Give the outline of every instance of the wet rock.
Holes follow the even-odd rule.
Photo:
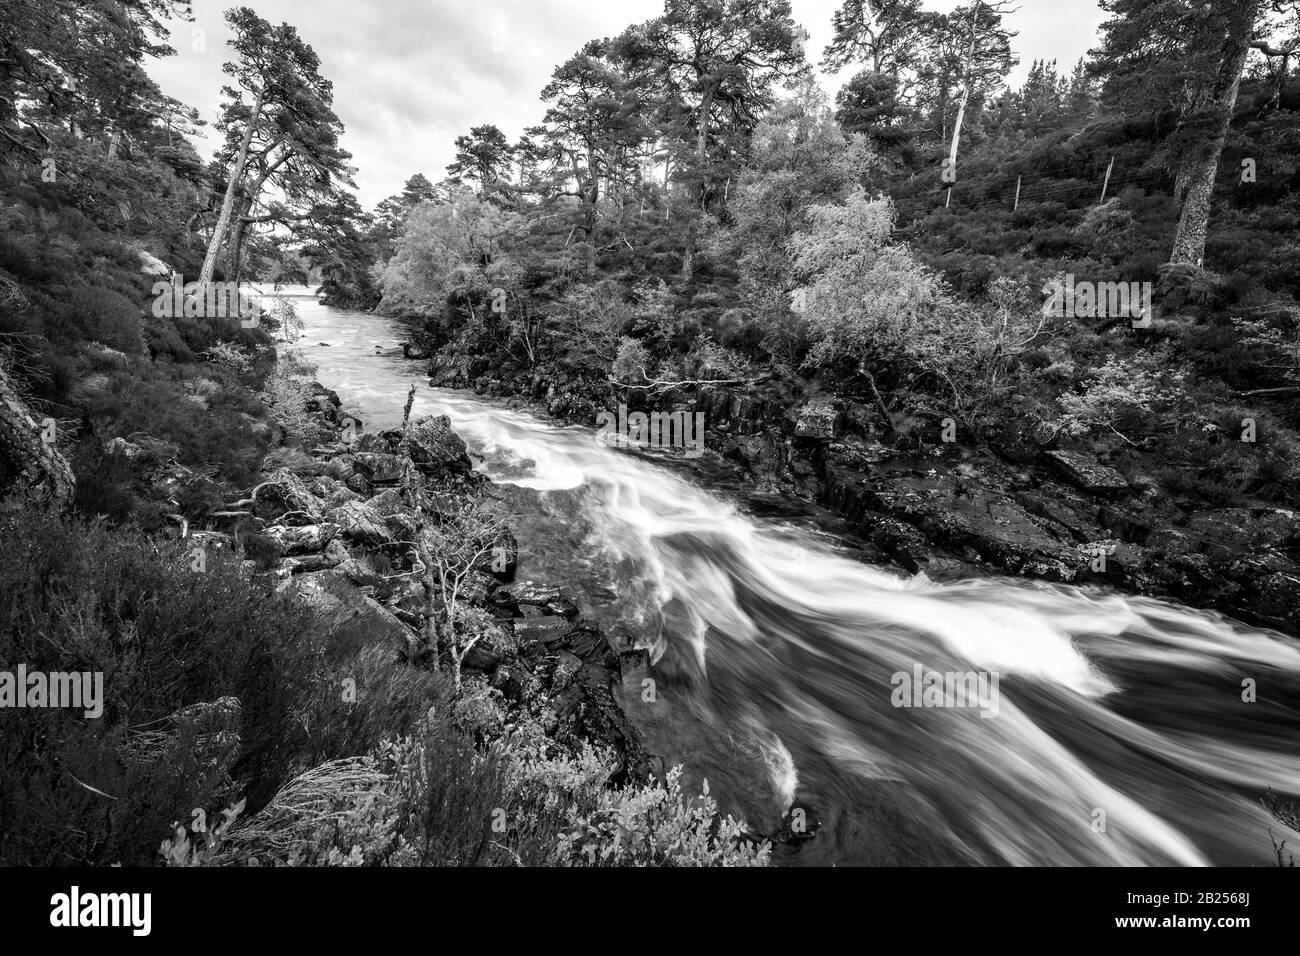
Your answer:
[[[491,599],[496,605],[509,609],[512,614],[521,606],[543,607],[549,603],[560,599],[563,595],[558,588],[539,585],[532,581],[526,580],[497,588]]]
[[[1268,549],[1285,551],[1296,547],[1300,525],[1294,512],[1270,508],[1226,508],[1222,509],[1200,509],[1189,517],[1184,526],[1190,534],[1226,547],[1234,551]]]
[[[527,619],[516,619],[514,626],[515,639],[521,644],[535,643],[550,644],[563,639],[572,629],[573,625],[563,617],[550,615]]]
[[[572,621],[578,617],[579,609],[576,603],[566,595],[561,595],[557,598],[546,602],[543,609],[551,615],[560,616]]]
[[[572,652],[565,650],[559,650],[556,654],[556,660],[551,679],[551,686],[553,690],[561,690],[569,686],[572,680],[584,666],[582,659]]]
[[[337,421],[337,411],[341,404],[339,396],[333,391],[325,387],[318,382],[312,381],[311,386],[311,392],[305,403],[305,410],[321,415],[328,422],[333,423]]]
[[[443,416],[420,418],[411,424],[409,434],[409,448],[411,459],[421,472],[432,477],[445,477],[455,475],[469,475],[473,469],[464,441],[452,430],[449,417]]]
[[[1297,611],[1300,607],[1300,576],[1295,573],[1284,573],[1276,572],[1265,576],[1258,581],[1258,613],[1266,620],[1274,622],[1274,626],[1295,628],[1298,616]]]
[[[1077,452],[1056,450],[1046,452],[1045,457],[1065,478],[1077,487],[1096,494],[1116,494],[1129,490],[1129,482],[1118,471],[1100,463],[1092,456]]]

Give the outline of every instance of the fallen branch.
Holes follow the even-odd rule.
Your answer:
[[[754,379],[739,378],[717,379],[678,380],[651,379],[642,366],[637,366],[646,380],[646,384],[635,384],[620,382],[612,374],[608,376],[608,381],[612,384],[626,389],[643,390],[652,393],[666,392],[678,388],[705,385],[740,384],[749,385],[754,384]]]
[[[1270,388],[1258,389],[1236,392],[1235,394],[1242,397],[1300,392],[1300,384]]]

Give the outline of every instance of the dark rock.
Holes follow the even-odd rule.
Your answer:
[[[1118,471],[1100,463],[1092,456],[1076,452],[1056,450],[1046,452],[1045,456],[1068,481],[1086,491],[1099,494],[1111,494],[1124,492],[1129,489],[1129,482]]]
[[[555,616],[544,616],[535,618],[515,620],[514,630],[516,641],[522,644],[535,643],[550,644],[563,638],[572,630],[572,624],[563,617]]]
[[[809,438],[828,441],[836,437],[838,414],[832,403],[824,401],[807,402],[799,409],[794,430],[795,438]]]
[[[420,418],[411,424],[409,432],[409,449],[411,459],[422,473],[434,477],[442,477],[454,475],[468,475],[474,470],[464,442],[452,429],[449,417],[443,416]]]
[[[562,595],[558,598],[546,602],[543,609],[549,614],[563,617],[571,621],[576,619],[579,614],[579,609],[576,603],[566,596]]]
[[[491,686],[499,691],[507,701],[520,702],[523,697],[523,684],[513,667],[499,666],[493,674],[490,682]]]
[[[512,612],[523,604],[538,607],[545,607],[548,603],[562,599],[563,596],[559,588],[539,585],[529,579],[497,588],[492,597],[492,601],[497,605],[509,608]]]
[[[373,485],[400,483],[406,475],[406,461],[397,455],[366,452],[361,452],[352,456],[352,465],[355,471]]]
[[[566,688],[583,667],[584,663],[581,658],[569,651],[561,649],[556,652],[555,665],[551,679],[551,687],[554,692]]]

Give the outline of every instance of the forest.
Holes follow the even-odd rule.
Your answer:
[[[1300,6],[1281,0],[1103,0],[1097,46],[1076,64],[1044,59],[1019,44],[1010,0],[974,0],[939,13],[923,0],[843,0],[824,49],[814,49],[789,0],[665,0],[661,15],[580,44],[537,94],[535,123],[514,136],[488,121],[462,132],[446,169],[412,167],[401,192],[364,209],[334,89],[309,41],[312,20],[274,24],[247,6],[228,9],[220,112],[211,118],[164,92],[149,69],[190,37],[184,0],[6,0],[0,46],[0,664],[105,673],[104,718],[46,710],[0,712],[0,865],[267,865],[765,865],[805,841],[791,814],[762,828],[739,819],[744,807],[676,770],[649,773],[629,731],[607,736],[553,718],[565,685],[484,609],[511,580],[494,561],[511,532],[487,511],[459,439],[425,420],[355,441],[334,397],[288,349],[300,321],[286,300],[244,323],[241,287],[311,284],[328,307],[400,320],[433,385],[524,401],[551,418],[595,429],[608,408],[709,411],[710,442],[737,480],[861,518],[860,473],[933,455],[915,475],[952,479],[950,499],[920,505],[875,486],[869,554],[912,571],[946,565],[1158,595],[1294,634],[1300,624]],[[974,484],[1016,501],[1017,513],[1080,531],[1055,551],[952,516]],[[348,592],[295,602],[272,599],[286,581],[345,569]],[[481,658],[495,643],[528,689],[510,691]],[[301,543],[332,520],[349,543],[326,564],[326,539]],[[173,308],[214,287],[233,299],[218,310]],[[196,534],[214,546],[200,575],[189,566]],[[1267,796],[1274,818],[1296,828],[1296,806]],[[535,603],[511,591],[516,635]],[[209,158],[193,145],[201,129],[221,144]],[[1037,485],[1065,468],[1070,493]],[[756,406],[748,425],[717,409]],[[848,70],[846,83],[828,93],[824,73]],[[378,473],[391,458],[403,469],[400,484]],[[362,702],[334,693],[348,679]]]

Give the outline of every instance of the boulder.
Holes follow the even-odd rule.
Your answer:
[[[393,488],[387,488],[367,500],[366,505],[380,515],[386,517],[408,510],[400,492]]]
[[[409,450],[411,459],[422,473],[434,477],[444,477],[452,475],[468,475],[474,470],[464,441],[452,430],[449,417],[443,416],[420,418],[411,424],[409,432]]]
[[[834,439],[836,435],[838,415],[832,403],[819,401],[807,403],[799,409],[795,427],[795,437],[828,440]]]
[[[366,479],[371,485],[392,484],[400,483],[406,475],[406,463],[404,459],[396,455],[371,452],[360,452],[352,456],[352,464],[354,471]]]
[[[322,551],[336,535],[338,531],[337,526],[327,522],[316,524],[291,527],[273,526],[264,529],[262,533],[276,541],[286,555],[297,555]]]
[[[337,565],[337,570],[345,575],[356,585],[378,589],[386,587],[385,579],[366,561],[350,557]]]
[[[337,479],[326,475],[322,475],[312,478],[306,482],[307,489],[322,501],[323,506],[326,510],[338,507],[348,501],[360,500],[360,496]]]
[[[383,518],[366,504],[356,501],[349,501],[327,513],[327,521],[337,525],[343,535],[362,544],[370,546],[379,546],[392,543],[394,538]]]
[[[522,606],[544,607],[547,603],[558,600],[563,596],[558,588],[539,585],[529,580],[525,580],[498,588],[492,595],[493,603],[512,614]]]
[[[543,644],[551,644],[567,636],[573,629],[573,624],[561,616],[553,615],[515,620],[514,625],[515,640],[520,644],[538,643]]]
[[[1046,452],[1045,456],[1062,476],[1077,487],[1095,494],[1114,494],[1129,491],[1129,483],[1123,475],[1114,469],[1102,464],[1091,456],[1076,452],[1058,450]]]
[[[383,518],[385,525],[392,535],[395,541],[415,541],[419,533],[419,523],[413,516],[407,513],[397,513]]]
[[[373,495],[374,489],[369,480],[361,472],[353,472],[347,476],[345,483],[347,488],[355,493],[358,499],[367,499]]]
[[[320,522],[324,509],[322,503],[309,489],[303,479],[282,467],[273,472],[266,480],[257,497],[259,503],[268,501],[277,503],[287,512],[295,512],[294,519],[303,524],[315,524]]]
[[[408,627],[386,608],[360,590],[346,575],[337,569],[298,575],[277,587],[277,593],[311,607],[334,633],[345,629],[363,643],[381,643],[402,649],[406,648],[412,635]]]
[[[144,249],[136,249],[141,264],[140,271],[146,275],[171,277],[173,273],[172,267]]]

